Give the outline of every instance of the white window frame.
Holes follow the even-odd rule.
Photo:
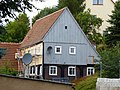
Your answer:
[[[49,66],[49,75],[55,75],[56,77],[57,73],[57,66]],[[55,73],[51,73],[51,69],[54,68],[55,68]]]
[[[36,65],[35,70],[35,75],[37,75],[38,67]]]
[[[76,47],[72,46],[70,46],[69,49],[69,54],[76,54]],[[71,52],[72,47],[74,50],[74,52]]]
[[[30,76],[31,75],[35,75],[35,73],[33,73],[34,71],[35,66],[30,66],[29,71]],[[35,72],[36,72],[36,71],[35,70]]]
[[[94,74],[95,72],[95,68],[93,67],[87,67],[87,76],[89,76]],[[90,74],[88,74],[88,72],[90,69]],[[91,71],[93,70],[93,74],[92,73]]]
[[[74,66],[69,66],[68,69],[68,76],[76,76],[76,67]],[[69,71],[70,73],[70,69],[74,69],[74,71],[75,69],[74,74],[70,74]]]
[[[55,54],[62,54],[62,46],[55,46]],[[60,52],[57,52],[57,48],[60,48]]]
[[[40,71],[39,75],[42,75],[42,66],[40,66]]]

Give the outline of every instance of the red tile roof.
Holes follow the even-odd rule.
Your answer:
[[[63,9],[57,11],[53,13],[42,18],[37,20],[34,24],[32,28],[27,34],[23,41],[21,43],[21,47],[27,47],[40,42],[41,40],[42,42],[42,40],[51,27],[59,17],[62,13],[64,11],[64,7]]]
[[[13,69],[18,70],[18,63],[16,59],[15,58],[15,52],[16,54],[18,47],[19,49],[20,44],[18,43],[12,43],[4,42],[0,42],[0,48],[5,48],[6,49],[6,53],[0,60],[0,66],[2,66],[7,62],[11,64],[11,68],[15,68]]]

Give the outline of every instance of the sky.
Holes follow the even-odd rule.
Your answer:
[[[34,4],[38,9],[42,9],[46,7],[50,7],[55,6],[58,4],[58,0],[44,0],[44,2],[40,2],[39,0],[38,1],[36,0],[32,0],[32,4]],[[33,8],[33,12],[27,12],[27,14],[29,18],[33,18],[33,16],[38,15],[36,14],[40,11],[38,11],[34,9]],[[113,0],[114,2],[118,0]]]
[[[31,3],[37,7],[38,9],[42,9],[46,7],[52,7],[57,5],[58,4],[58,0],[44,0],[44,2],[36,1],[33,0]],[[32,12],[27,12],[29,11],[26,12],[29,18],[31,18],[36,15],[38,14],[36,13],[40,12],[35,9],[33,9]]]
[[[118,0],[113,0],[114,2]]]
[[[42,2],[41,2],[38,0],[39,1],[36,0],[32,0],[31,3],[36,7],[39,9],[40,9],[38,12],[36,9],[32,9],[32,12],[26,11],[28,18],[29,16],[30,24],[32,24],[32,18],[37,15],[40,11],[42,9],[44,9],[46,7],[50,7],[57,6],[58,2],[58,0],[45,0]]]

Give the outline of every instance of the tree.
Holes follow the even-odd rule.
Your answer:
[[[107,21],[111,24],[111,26],[107,28],[107,32],[108,32],[106,36],[106,43],[109,45],[115,44],[117,41],[120,41],[120,0],[118,0],[115,4],[113,12],[112,10],[112,15],[108,15],[110,16],[110,20]]]
[[[16,13],[15,15],[16,11],[18,13],[25,12],[27,10],[32,11],[32,8],[36,8],[34,5],[29,2],[31,0],[0,0],[0,38],[2,38],[4,33],[7,31],[5,29],[2,22],[7,22],[10,20],[7,18],[16,18]],[[36,1],[41,1],[41,2],[44,0],[38,0]]]
[[[103,77],[108,78],[118,78],[120,73],[119,71],[120,69],[120,43],[117,43],[117,45],[112,47],[113,48],[108,48],[104,50],[100,53],[102,58],[101,62],[102,60],[102,68],[103,66],[102,73]]]
[[[96,17],[95,15],[91,15],[90,12],[90,10],[86,10],[88,11],[80,12],[76,17],[76,19],[84,31],[84,32],[86,35],[93,34],[95,35],[98,31],[100,26],[101,26],[102,22],[102,20],[101,19]]]
[[[16,12],[20,13],[21,12],[25,12],[25,10],[27,10],[31,11],[34,6],[35,9],[35,6],[28,1],[30,0],[0,0],[0,21],[2,17],[3,18],[6,18],[7,16],[11,18],[14,18],[16,16],[15,13]],[[44,0],[40,0],[38,1],[42,1]]]
[[[77,14],[84,11],[85,7],[85,6],[84,2],[83,4],[84,0],[59,0],[58,8],[68,7],[75,18]]]
[[[103,42],[103,38],[101,34],[99,32],[99,27],[101,26],[102,22],[102,20],[101,19],[96,17],[95,15],[91,15],[90,12],[90,10],[86,10],[88,11],[80,12],[76,17],[76,19],[79,24],[88,38],[91,42],[96,42],[94,43],[99,44]]]
[[[34,24],[36,20],[41,18],[56,11],[59,9],[56,7],[49,8],[47,7],[45,8],[39,12],[36,16],[32,18],[32,24]]]
[[[6,26],[7,33],[6,34],[3,41],[12,42],[21,42],[28,31],[29,29],[29,24],[30,26],[29,21],[29,20],[26,14],[21,14],[17,17],[19,18],[17,18],[12,22],[11,22],[8,24]]]

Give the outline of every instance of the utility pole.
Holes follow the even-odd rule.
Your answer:
[[[102,78],[102,62],[100,62],[100,78]]]
[[[119,62],[119,67],[118,65],[119,69],[119,80],[120,78],[120,59]]]

